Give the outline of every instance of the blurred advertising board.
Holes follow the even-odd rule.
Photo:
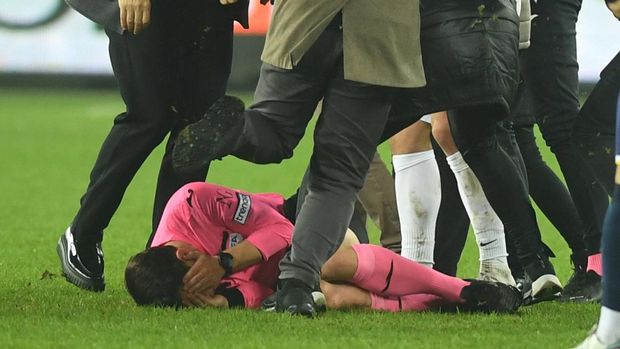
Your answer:
[[[100,28],[66,7],[63,0],[0,0],[0,73],[62,74],[81,75],[111,75],[111,69],[107,53],[107,38]],[[620,49],[620,40],[616,40],[620,32],[620,24],[606,9],[603,1],[588,0],[584,2],[578,25],[578,47],[581,81],[591,82],[596,80],[600,71],[606,64]],[[235,65],[237,79],[245,79],[237,75],[251,74],[250,79],[255,79],[259,64],[259,57],[269,20],[271,6],[261,6],[258,0],[251,0],[251,30],[244,30],[240,26],[236,27],[237,37],[235,47],[236,52]]]

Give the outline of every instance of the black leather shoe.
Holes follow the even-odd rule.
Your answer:
[[[459,309],[470,312],[478,312],[489,313],[493,312],[500,313],[511,313],[516,311],[522,303],[522,295],[516,287],[496,282],[471,280],[471,284],[462,289],[460,296],[466,303],[459,305]]]
[[[300,280],[291,278],[292,279],[284,279],[280,281],[280,287],[277,293],[275,310],[278,312],[286,312],[292,315],[299,315],[310,318],[315,317],[317,313],[312,295],[312,289]]]
[[[74,238],[70,226],[63,235],[59,238],[56,249],[61,263],[62,273],[69,282],[83,289],[98,292],[104,291],[105,287],[105,282],[103,274],[104,264],[103,255],[100,243],[98,243],[94,246],[92,259],[95,263],[95,267],[90,267],[97,270],[92,271],[87,268],[82,261],[83,257],[77,251]]]
[[[245,104],[239,98],[232,96],[223,96],[213,103],[201,120],[189,125],[179,132],[175,140],[172,156],[172,165],[177,172],[186,173],[205,167],[212,161],[232,153],[235,139],[239,137],[242,131]]]

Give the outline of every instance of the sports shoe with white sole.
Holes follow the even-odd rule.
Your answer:
[[[95,258],[101,272],[91,272],[83,263],[77,251],[74,238],[70,226],[59,238],[56,249],[61,262],[62,273],[69,282],[83,289],[98,292],[104,291],[105,287],[105,282],[103,272],[104,265],[103,254],[100,243],[97,243],[95,247]]]
[[[532,294],[533,302],[538,302],[552,300],[558,297],[563,288],[561,283],[555,274],[555,271],[553,266],[546,255],[542,254],[536,256],[536,260],[525,266],[525,270],[532,281]]]
[[[532,294],[533,302],[538,302],[547,300],[551,300],[559,297],[562,290],[563,289],[560,281],[555,274],[549,274],[542,275],[532,282]]]

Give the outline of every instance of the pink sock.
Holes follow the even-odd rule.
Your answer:
[[[382,296],[395,297],[417,294],[429,294],[436,295],[450,302],[462,302],[460,295],[462,289],[470,283],[460,279],[446,275],[400,256],[389,250],[378,246],[367,244],[360,244],[352,246],[357,256],[358,267],[351,281],[359,287]]]
[[[371,293],[372,309],[377,310],[392,312],[410,311],[419,312],[436,308],[446,303],[441,297],[435,295],[425,294],[415,294],[393,298],[387,298]]]
[[[602,267],[602,256],[601,252],[596,254],[588,256],[587,271],[593,271],[599,275],[600,276],[604,275],[603,274]]]

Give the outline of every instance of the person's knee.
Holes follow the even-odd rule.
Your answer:
[[[450,155],[458,151],[458,149],[453,138],[448,120],[444,117],[433,118],[432,136],[446,154]]]
[[[406,154],[427,151],[432,149],[430,138],[431,127],[427,122],[419,121],[393,136],[389,141],[392,152],[393,155]]]
[[[322,280],[334,282],[341,281],[348,281],[352,279],[357,269],[357,256],[352,246],[348,244],[343,244],[324,264],[321,269],[321,276]]]

